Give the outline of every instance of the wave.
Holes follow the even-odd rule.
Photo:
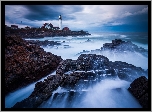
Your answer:
[[[54,94],[45,102],[40,105],[39,108],[142,108],[140,105],[132,95],[128,92],[127,88],[129,87],[130,83],[130,82],[118,79],[113,80],[111,79],[105,79],[98,83],[93,86],[90,87],[84,91],[67,91],[63,89],[62,90],[60,86],[57,91],[53,92],[57,94]],[[72,97],[72,101],[71,99],[69,103],[69,98]],[[72,96],[70,96],[68,95],[72,94]]]
[[[124,38],[128,36],[125,35],[120,35],[120,38]]]
[[[40,81],[42,81],[48,77],[46,76],[41,79],[25,87],[19,89],[9,94],[5,97],[5,108],[10,108],[16,104],[16,103],[21,101],[26,98],[30,96],[30,95],[33,91],[36,83]],[[50,74],[48,75],[55,75],[56,73],[56,71],[55,71]]]

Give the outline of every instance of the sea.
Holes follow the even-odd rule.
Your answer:
[[[130,41],[134,44],[147,50],[148,50],[148,33],[138,32],[99,32],[97,33],[91,33],[91,35],[87,36],[80,36],[74,37],[70,36],[64,37],[46,37],[37,39],[29,38],[24,39],[27,40],[35,40],[44,41],[46,40],[51,41],[55,41],[59,43],[61,43],[61,45],[48,46],[41,46],[46,52],[50,52],[54,54],[62,57],[62,59],[71,59],[75,60],[83,53],[93,53],[90,51],[99,49],[106,43],[110,43],[115,39],[120,39],[124,41]],[[88,88],[86,93],[82,98],[78,100],[77,97],[72,103],[72,108],[141,108],[141,106],[135,98],[129,93],[127,89],[130,85],[131,82],[126,81],[118,79],[114,80],[110,79],[106,79],[96,84],[92,88]],[[111,52],[107,51],[108,52],[93,52],[94,54],[107,56],[106,57],[111,61],[120,61],[135,65],[135,66],[140,67],[147,71],[148,67],[148,53],[146,57],[146,55],[142,55],[142,53],[136,52],[113,54]],[[26,98],[31,94],[34,89],[35,85],[36,82],[33,83],[27,86],[17,90],[9,94],[5,97],[5,108],[11,108],[16,103],[21,101]],[[39,106],[39,108],[65,108],[66,99],[66,95],[63,101],[57,101],[50,105],[52,98],[51,96],[47,101],[46,101]],[[67,90],[65,90],[59,87],[53,94],[62,92]],[[116,88],[122,88],[122,91],[117,92],[117,91],[112,90]],[[50,75],[55,75],[56,71],[52,72],[54,73],[47,74]],[[44,80],[47,76],[39,80]]]

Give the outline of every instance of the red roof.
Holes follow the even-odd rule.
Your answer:
[[[68,27],[64,27],[63,30],[69,30],[69,28]]]

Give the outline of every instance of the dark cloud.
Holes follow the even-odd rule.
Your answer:
[[[79,21],[83,20],[85,24],[85,21],[89,27],[86,28],[88,28],[94,29],[92,28],[98,29],[99,27],[103,27],[104,29],[115,30],[131,30],[129,31],[134,30],[138,31],[147,30],[148,23],[148,19],[147,6],[140,6],[131,7],[131,5],[128,9],[126,5],[123,9],[124,10],[119,11],[118,9],[118,15],[123,15],[124,13],[124,17],[122,18],[112,18],[104,22],[102,20],[101,24],[99,21],[89,21],[89,23],[85,17],[84,21],[82,17],[85,16],[82,11],[85,7],[81,5],[17,5],[19,6],[7,5],[9,6],[5,6],[5,22],[12,24],[16,23],[17,24],[31,26],[36,27],[40,27],[42,23],[42,21],[49,21],[58,20],[58,16],[61,15],[62,15],[63,22],[64,21],[72,20]],[[72,26],[73,25],[71,21],[65,24]],[[88,15],[88,20],[90,20],[89,17]],[[126,15],[129,13],[131,15]],[[81,13],[76,13],[76,12],[80,12]],[[94,15],[97,13],[95,12],[94,11],[95,14]],[[80,27],[77,25],[76,25],[76,26]],[[78,14],[80,15],[75,15]],[[22,20],[22,24],[21,22]]]
[[[126,24],[133,25],[135,25],[146,24],[144,25],[148,24],[148,15],[146,12],[145,14],[137,15],[127,17],[122,20],[125,21]]]
[[[26,7],[29,11],[29,13],[25,14],[25,16],[24,17],[29,20],[33,21],[34,20],[49,20],[58,19],[58,15],[62,14],[57,11],[53,9],[48,6],[40,5],[25,5],[27,6],[23,6]],[[53,6],[51,7],[56,7],[56,8],[59,6]]]
[[[61,7],[61,11],[63,8],[66,12],[63,13],[69,12],[67,13],[70,13],[81,12],[83,9],[82,5],[64,5]]]
[[[118,19],[111,21],[107,22],[102,29],[105,29],[111,31],[122,31],[137,32],[147,32],[148,30],[148,15],[147,13],[143,13],[145,14],[135,15],[129,16],[122,19]],[[113,21],[117,21],[121,23],[121,22],[125,24],[116,25],[112,25]]]
[[[82,9],[82,7],[80,6],[72,6],[56,5],[25,5],[23,6],[29,10],[29,13],[25,14],[24,17],[25,18],[32,21],[35,20],[58,20],[58,16],[61,15],[63,16],[61,17],[65,20],[68,20],[73,19],[75,18],[71,16],[67,16],[71,13],[78,12],[76,11],[81,11]]]

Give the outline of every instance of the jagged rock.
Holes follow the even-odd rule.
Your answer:
[[[87,89],[88,87],[92,86],[98,82],[99,82],[104,79],[109,78],[117,78],[117,77],[123,80],[130,81],[132,81],[138,77],[142,75],[147,75],[147,72],[142,69],[143,68],[136,67],[130,64],[123,62],[120,61],[112,62],[106,57],[101,55],[91,54],[81,54],[78,58],[77,60],[68,59],[61,61],[57,69],[56,74],[56,75],[49,76],[42,82],[40,82],[36,83],[34,90],[30,96],[25,100],[24,100],[21,102],[19,102],[23,104],[16,104],[13,108],[17,107],[21,108],[23,107],[19,105],[22,105],[31,99],[33,99],[37,97],[40,99],[43,99],[43,101],[41,100],[36,104],[39,104],[48,99],[48,98],[52,93],[52,92],[56,90],[59,86],[64,88],[68,90],[74,89],[74,90],[78,91],[83,89]],[[31,100],[34,102],[37,102],[36,98],[35,100]],[[34,106],[31,107],[35,107],[35,104],[31,104]]]
[[[31,44],[35,44],[41,46],[47,46],[47,45],[51,46],[58,45],[62,45],[60,43],[53,41],[49,41],[47,40],[43,41],[35,40],[37,41],[33,40],[25,40]]]
[[[37,45],[33,44],[32,45],[27,42],[21,38],[17,36],[13,35],[15,36],[6,36],[5,39],[5,95],[8,93],[13,91],[21,87],[31,83],[38,80],[47,75],[51,72],[56,69],[61,60],[62,60],[60,56],[54,55],[55,54],[45,52],[44,50]]]
[[[148,57],[148,50],[145,49],[140,47],[140,48],[136,45],[134,44],[130,41],[123,41],[120,39],[119,39],[112,40],[112,43],[105,43],[101,49],[100,51],[108,50],[116,52],[124,53],[125,52],[138,52],[147,57]]]
[[[149,106],[148,100],[150,100],[148,96],[148,79],[144,76],[142,76],[136,79],[131,83],[129,88],[128,89],[139,102],[143,108],[148,108]]]
[[[112,50],[123,51],[121,52],[126,51],[144,51],[144,49],[142,48],[138,48],[138,46],[134,44],[130,41],[123,41],[120,39],[116,39],[111,41],[113,42],[111,43],[106,43],[102,45],[104,46],[100,48],[103,50],[108,49],[108,50]]]
[[[139,47],[131,42],[132,41],[124,41],[120,39],[119,39],[112,40],[112,43],[106,43],[102,45],[104,46],[99,49],[88,51],[87,52],[85,51],[81,52],[75,55],[86,54],[84,53],[88,54],[87,53],[89,54],[100,53],[100,54],[104,51],[110,51],[112,53],[131,53],[129,52],[135,53],[133,52],[141,53],[143,56],[148,57],[148,50],[145,49],[141,47]]]

